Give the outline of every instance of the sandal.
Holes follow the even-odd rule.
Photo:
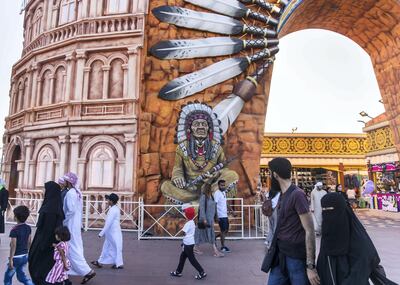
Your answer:
[[[176,272],[178,271],[172,271],[174,272],[170,272],[170,275],[174,277],[182,277],[182,273]]]
[[[204,272],[197,274],[195,277],[196,280],[200,280],[205,278],[205,277],[208,275]]]
[[[90,263],[98,268],[102,268],[102,265],[97,261],[93,261]]]
[[[90,273],[85,276],[84,277],[81,283],[81,284],[85,284],[90,281],[90,280],[96,276],[96,272],[92,271],[94,272]]]
[[[114,265],[113,264],[112,269],[122,269],[125,267],[121,266],[118,266]]]
[[[214,255],[213,256],[217,258],[221,258],[225,256],[224,254],[220,253],[216,254],[218,253],[214,253]]]

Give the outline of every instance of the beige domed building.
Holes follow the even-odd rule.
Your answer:
[[[26,2],[24,21],[24,45],[21,59],[13,66],[11,82],[9,115],[6,119],[6,131],[3,138],[4,146],[3,175],[7,182],[12,197],[41,198],[44,181],[55,179],[69,171],[75,172],[79,175],[84,192],[93,196],[103,195],[104,192],[117,191],[126,199],[131,198],[135,192],[137,160],[137,124],[139,92],[141,88],[141,57],[144,40],[144,15],[147,8],[147,0],[30,0]]]

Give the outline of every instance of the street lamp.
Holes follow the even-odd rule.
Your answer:
[[[358,114],[363,117],[367,117],[371,119],[373,119],[373,117],[372,117],[367,113],[364,111],[362,111]]]
[[[361,120],[357,120],[357,122],[364,123],[362,124],[366,125],[366,122]]]
[[[293,129],[292,127],[292,134],[296,132],[298,129],[298,127],[294,127]]]
[[[382,100],[381,98],[378,102],[382,103],[383,105],[384,103],[383,98]]]

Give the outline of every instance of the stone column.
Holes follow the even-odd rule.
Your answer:
[[[42,90],[41,91],[42,87],[42,80],[41,78],[37,78],[37,84],[36,101],[36,105],[37,107],[41,106]]]
[[[128,61],[128,95],[127,93],[128,98],[137,99],[139,98],[139,90],[140,68],[138,58],[138,49],[142,47],[141,45],[136,45],[129,48],[128,49],[129,58]]]
[[[80,149],[81,137],[80,135],[70,135],[70,146],[71,144],[70,153],[70,167],[69,167],[71,172],[77,173],[78,169],[79,149]]]
[[[134,169],[134,164],[136,159],[135,154],[136,134],[134,133],[130,133],[132,134],[124,134],[125,140],[126,151],[125,156],[125,170],[124,189],[126,190],[134,192],[133,185],[134,171],[135,173],[136,169]]]
[[[55,96],[54,95],[54,86],[55,78],[55,74],[53,74],[49,77],[50,81],[50,85],[49,96],[50,96],[49,99],[50,104],[54,104],[55,103],[54,100]]]
[[[78,101],[82,101],[83,84],[84,70],[86,59],[86,51],[84,50],[77,50],[76,53],[77,62],[76,67],[75,88],[75,92],[73,100]]]
[[[75,59],[75,53],[70,53],[66,55],[65,59],[67,63],[66,80],[65,98],[63,100],[64,102],[68,102],[71,100],[73,87],[74,79],[73,75],[74,77]]]
[[[11,87],[9,95],[10,97],[9,114],[10,115],[12,115],[14,113],[15,107],[15,97],[16,99],[15,90],[16,86],[15,83],[15,79],[12,79],[11,82]]]
[[[106,65],[102,67],[103,73],[103,99],[107,99],[108,98],[109,88],[109,75],[111,67],[108,65]]]
[[[122,64],[123,72],[123,77],[124,75],[123,82],[123,98],[128,98],[128,84],[129,80],[128,76],[129,69],[128,64],[124,64],[123,66]]]
[[[59,174],[60,176],[65,174],[68,171],[66,171],[68,159],[68,149],[69,139],[68,137],[64,135],[65,136],[59,136],[58,140],[60,145],[60,149],[59,168]]]
[[[23,188],[28,189],[28,187],[32,184],[29,184],[29,168],[32,152],[32,140],[29,138],[25,139],[24,138],[25,154],[25,162],[24,167],[23,182],[22,184]]]
[[[31,94],[31,101],[30,108],[35,108],[33,107],[37,106],[37,99],[38,89],[37,91],[38,85],[38,72],[39,66],[37,63],[33,63],[31,67],[32,71],[32,78],[31,83],[32,81],[32,87],[30,88]]]
[[[85,67],[84,70],[84,78],[83,95],[83,101],[87,101],[88,100],[89,90],[89,85],[90,75],[91,67]]]
[[[25,86],[25,82],[24,85],[24,98],[23,109],[25,110],[30,108],[32,98],[31,93],[32,79],[33,75],[33,71],[32,66],[30,66],[27,73],[27,80],[28,78],[26,89]]]

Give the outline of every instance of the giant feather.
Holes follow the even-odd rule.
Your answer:
[[[279,51],[279,47],[273,47],[270,49],[265,49],[249,57],[232,58],[221,61],[211,65],[205,68],[172,80],[161,89],[159,93],[160,97],[166,100],[178,100],[187,97],[219,83],[234,77],[240,74],[247,69],[247,68],[251,63],[264,58],[269,57],[275,54]]]
[[[161,21],[173,24],[177,26],[204,31],[230,35],[235,35],[243,33],[248,33],[267,37],[273,37],[277,35],[276,31],[256,26],[248,26],[239,21],[227,16],[211,13],[200,12],[175,6],[160,6],[152,10],[155,17]]]
[[[234,124],[233,123],[241,112],[245,102],[240,97],[233,94],[229,95],[229,96],[214,107],[213,111],[217,116],[221,123],[220,122],[220,127],[222,130],[222,134],[225,134],[230,125]]]
[[[263,38],[265,39],[242,40],[237,38],[221,37],[210,37],[212,38],[185,40],[168,40],[159,42],[150,49],[151,54],[160,59],[182,59],[189,58],[210,57],[228,55],[234,54],[248,48],[263,48],[274,45],[278,45],[279,41],[278,39],[271,39]]]
[[[264,15],[251,10],[237,0],[183,0],[185,1],[203,8],[209,9],[209,10],[229,16],[237,18],[250,18],[262,21],[262,22],[276,26],[280,23],[275,19],[269,16]]]
[[[245,103],[243,99],[236,94],[230,94],[227,98],[223,100],[214,107],[213,112],[220,121],[221,122],[220,127],[222,130],[222,135],[225,134],[228,129],[234,122],[237,118],[241,112]],[[256,72],[252,75],[247,78],[246,81],[249,81],[253,84],[260,81],[263,77],[265,73],[268,68],[273,62],[274,58],[270,58],[258,67]],[[255,93],[249,93],[251,94],[246,94],[248,99],[252,97]],[[255,92],[255,89],[252,90]]]

